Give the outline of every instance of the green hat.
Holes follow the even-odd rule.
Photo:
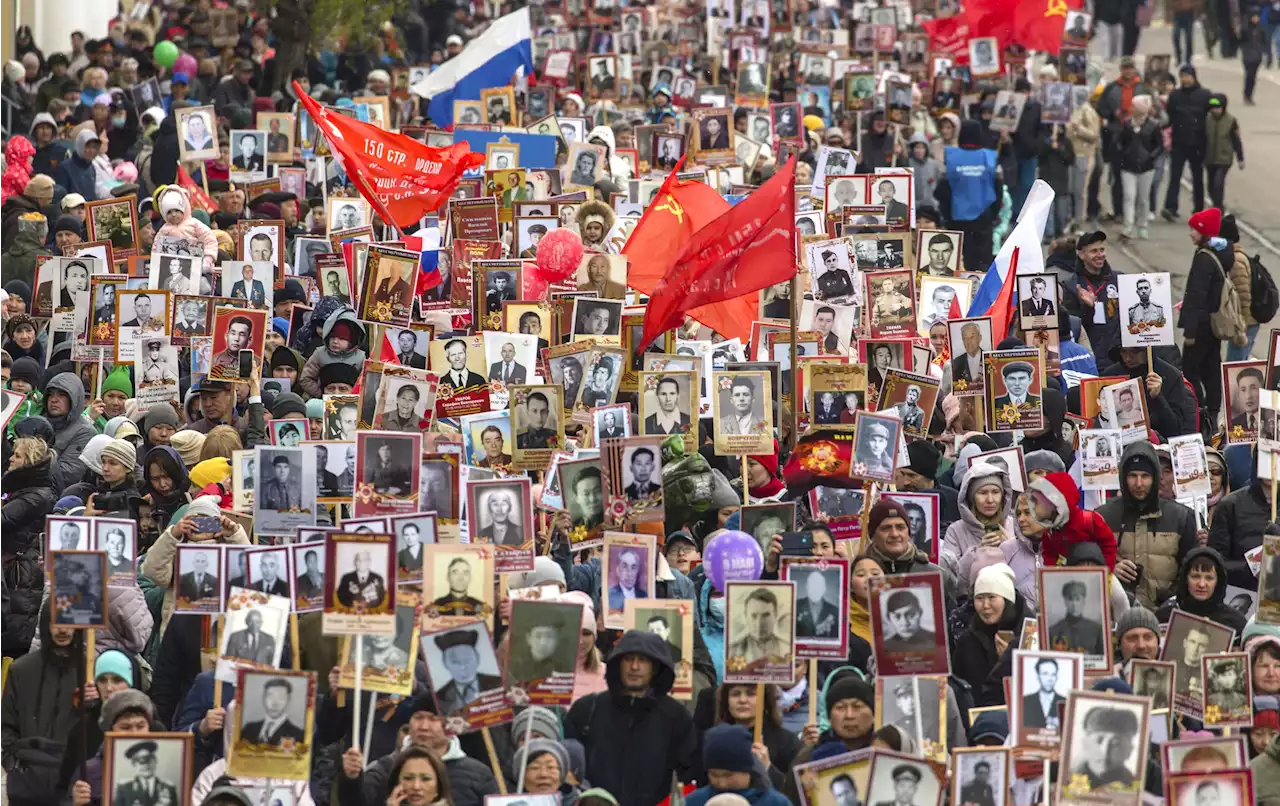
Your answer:
[[[112,391],[117,391],[122,393],[127,397],[133,397],[133,386],[130,378],[129,367],[125,365],[119,365],[112,369],[102,384],[102,394]]]

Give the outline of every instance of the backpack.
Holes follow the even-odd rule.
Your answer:
[[[1215,338],[1232,343],[1237,346],[1242,346],[1247,342],[1246,327],[1241,310],[1240,300],[1234,286],[1218,258],[1211,249],[1201,249],[1200,251],[1209,255],[1222,273],[1223,280],[1217,310],[1210,314],[1210,325]]]
[[[1262,263],[1258,254],[1249,258],[1250,266],[1251,301],[1251,315],[1256,322],[1263,323],[1269,322],[1275,315],[1280,307],[1280,293],[1270,273]]]

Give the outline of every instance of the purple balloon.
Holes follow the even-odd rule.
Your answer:
[[[186,73],[190,77],[196,74],[198,66],[197,61],[194,57],[187,53],[182,53],[173,64],[173,72],[179,72]]]
[[[741,531],[726,530],[715,535],[707,544],[703,553],[703,565],[707,577],[712,583],[716,590],[723,592],[727,581],[747,581],[759,579],[762,573],[764,558],[758,543],[753,537]]]

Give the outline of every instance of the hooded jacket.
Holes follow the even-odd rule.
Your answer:
[[[42,650],[29,653],[15,660],[9,670],[0,704],[0,728],[8,803],[14,806],[45,806],[57,799],[56,785],[66,737],[77,716],[73,698],[75,689],[80,685],[84,668],[82,631],[76,631],[68,647],[54,647],[50,623],[47,618],[38,625],[43,641]]]
[[[139,573],[165,592],[161,610],[162,619],[159,629],[164,630],[173,614],[175,594],[174,585],[175,581],[174,574],[178,545],[183,542],[195,542],[180,539],[170,526],[164,530],[142,559]],[[189,505],[186,514],[192,516],[214,516],[218,514],[217,506],[209,495],[198,498]],[[220,535],[211,542],[229,545],[247,545],[249,540],[244,528],[237,524],[233,533],[225,538]],[[166,714],[161,713],[162,718],[167,718]]]
[[[156,210],[160,210],[160,199],[172,193],[180,196],[183,208],[183,221],[176,225],[165,223],[156,234],[159,237],[183,238],[190,242],[200,243],[203,248],[203,272],[207,273],[213,270],[218,252],[218,243],[212,229],[193,217],[189,195],[184,188],[174,185],[165,188],[156,200]]]
[[[1261,545],[1263,532],[1270,523],[1271,508],[1262,486],[1265,482],[1255,478],[1248,486],[1229,493],[1214,507],[1208,540],[1208,545],[1217,551],[1223,559],[1229,584],[1252,590],[1257,590],[1258,579],[1250,569],[1244,555]]]
[[[606,666],[607,691],[581,698],[573,703],[564,722],[564,738],[580,740],[586,750],[586,779],[616,795],[620,806],[653,806],[668,795],[673,771],[684,781],[689,781],[699,765],[699,741],[690,713],[668,694],[676,677],[664,640],[655,634],[633,630],[624,634],[610,653]],[[653,662],[654,676],[646,693],[637,696],[624,689],[621,678],[621,659],[630,654],[644,655]]]
[[[11,136],[4,148],[4,152],[6,169],[0,179],[0,200],[5,199],[12,195],[19,195],[23,193],[34,172],[31,165],[31,161],[36,151],[32,142],[22,135]]]
[[[32,174],[45,174],[52,177],[61,163],[67,159],[68,151],[66,147],[56,136],[58,126],[52,115],[43,111],[35,116],[31,129],[32,143],[36,143],[34,131],[37,125],[46,124],[53,126],[55,131],[55,138],[43,147],[37,146],[32,161]]]
[[[1107,568],[1114,571],[1117,552],[1117,542],[1114,534],[1106,522],[1097,512],[1083,510],[1079,504],[1079,491],[1073,478],[1066,472],[1053,472],[1030,483],[1031,490],[1045,498],[1054,508],[1054,517],[1041,536],[1041,549],[1046,565],[1060,565],[1065,564],[1074,544],[1086,542],[1098,545]]]
[[[167,114],[161,121],[152,139],[153,146],[150,159],[148,161],[149,177],[153,186],[169,185],[177,182],[177,170],[179,162],[179,145],[175,114]]]
[[[1147,441],[1130,444],[1122,454],[1119,473],[1121,494],[1111,498],[1095,510],[1106,522],[1116,536],[1118,543],[1117,558],[1129,560],[1143,567],[1143,575],[1135,593],[1138,600],[1144,607],[1153,610],[1173,594],[1183,558],[1198,545],[1194,512],[1183,505],[1159,498],[1160,465],[1154,446]],[[1137,500],[1130,493],[1125,478],[1139,456],[1145,459],[1153,476],[1150,492],[1144,501]]]
[[[1231,628],[1239,636],[1247,625],[1247,619],[1238,611],[1225,603],[1228,582],[1225,564],[1217,551],[1207,546],[1195,548],[1188,552],[1180,565],[1174,598],[1164,603],[1155,613],[1160,623],[1168,623],[1174,609],[1181,610]],[[1206,602],[1195,599],[1188,590],[1187,577],[1188,571],[1193,561],[1201,557],[1208,557],[1215,565],[1217,578],[1214,591]]]
[[[44,240],[39,234],[39,229],[48,229],[39,222],[27,222],[17,221],[16,234],[12,239],[5,242],[3,255],[0,259],[3,275],[6,280],[20,280],[34,285],[38,256],[51,255],[51,251],[44,246]],[[11,198],[19,199],[24,198],[20,196]]]
[[[1211,112],[1205,118],[1205,144],[1204,165],[1230,166],[1234,159],[1244,160],[1243,150],[1238,121],[1231,113],[1227,111],[1227,98],[1224,94],[1216,93],[1211,97],[1219,101],[1223,112],[1219,117]]]
[[[4,657],[19,657],[27,652],[37,631],[37,623],[45,576],[39,537],[45,527],[45,517],[53,512],[55,499],[50,476],[54,459],[51,455],[40,462],[6,472],[0,485],[5,494],[0,535],[4,555],[3,578],[3,610],[0,633]]]
[[[1021,443],[1024,455],[1040,450],[1051,451],[1062,459],[1065,466],[1069,468],[1075,460],[1075,450],[1071,444],[1062,438],[1062,425],[1067,412],[1067,400],[1060,390],[1051,386],[1046,386],[1042,392],[1042,405],[1045,421],[1046,432],[1037,436],[1026,436]]]
[[[99,198],[96,188],[97,173],[92,161],[85,156],[85,150],[89,142],[101,139],[94,131],[86,129],[79,132],[76,137],[73,155],[59,166],[55,179],[58,185],[62,186],[68,193],[79,193],[88,201],[93,201]]]
[[[960,118],[955,112],[945,112],[938,116],[939,132],[932,140],[930,147],[931,155],[940,163],[944,161],[946,148],[958,146],[960,128]],[[953,128],[953,134],[949,140],[941,135],[941,124],[944,120],[950,122]]]
[[[983,146],[982,125],[971,119],[961,123],[957,146],[946,148],[944,154],[945,180],[939,182],[935,190],[934,197],[942,216],[953,223],[981,226],[992,226],[999,215],[1002,185],[996,177],[997,152]]]
[[[172,515],[181,507],[189,503],[188,491],[190,483],[187,469],[176,449],[166,445],[150,447],[139,463],[143,485],[142,492],[151,497],[153,520],[159,530],[168,529]],[[147,467],[150,462],[159,463],[173,481],[173,488],[169,495],[163,495],[151,487]]]
[[[928,138],[918,132],[910,138],[908,145],[909,165],[913,170],[916,205],[932,205],[934,201],[934,190],[945,173],[942,163],[931,155]],[[924,159],[917,159],[915,155],[915,145],[924,145]]]
[[[1181,371],[1157,355],[1153,355],[1155,372],[1162,378],[1160,394],[1154,397],[1147,392],[1145,382],[1140,385],[1146,400],[1150,427],[1166,439],[1176,436],[1197,433],[1195,422],[1196,401],[1184,383],[1184,377]],[[1130,369],[1120,361],[1102,370],[1101,376],[1125,376],[1142,380],[1149,374],[1145,353],[1140,364]]]
[[[606,148],[609,170],[611,176],[615,182],[621,182],[631,178],[631,172],[629,164],[617,155],[615,134],[609,126],[601,125],[592,129],[587,135],[586,142],[590,143],[594,139],[602,140]]]
[[[312,353],[297,380],[298,388],[309,397],[322,397],[322,391],[319,385],[319,374],[321,368],[331,363],[343,363],[361,369],[367,353],[359,346],[365,338],[365,329],[353,310],[344,307],[331,314],[325,321],[322,332],[322,341],[319,347]],[[328,339],[337,322],[347,322],[354,330],[353,348],[341,353],[333,353],[328,346]]]
[[[1251,760],[1249,766],[1253,774],[1253,793],[1255,806],[1280,806],[1280,741],[1273,739],[1265,751]]]
[[[63,372],[51,377],[45,389],[45,415],[55,432],[55,443],[58,459],[55,469],[55,488],[61,490],[71,482],[80,480],[84,476],[85,466],[79,457],[82,450],[97,432],[92,423],[83,413],[85,409],[85,395],[83,383],[75,373]],[[69,413],[59,416],[53,416],[48,413],[49,396],[55,391],[64,392],[70,399]]]
[[[773,788],[768,776],[763,774],[760,762],[756,761],[750,774],[750,784],[745,790],[720,790],[713,788],[710,784],[700,787],[687,795],[685,799],[686,806],[705,806],[711,798],[725,793],[739,796],[752,806],[789,806],[790,802],[781,792]]]
[[[1013,539],[1017,533],[1016,524],[1012,515],[1014,496],[1008,474],[1000,468],[983,460],[971,463],[961,483],[958,504],[961,518],[948,527],[943,540],[943,550],[956,560],[958,577],[966,582],[970,577],[969,571],[974,559],[974,552],[981,544],[987,528],[973,511],[971,495],[977,490],[973,487],[974,480],[992,476],[998,476],[1004,492],[1001,510],[994,519],[1002,528],[1007,539]]]

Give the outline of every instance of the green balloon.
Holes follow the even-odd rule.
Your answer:
[[[155,45],[153,53],[154,61],[159,65],[166,68],[172,67],[176,62],[180,54],[180,50],[170,41],[164,40],[159,42]]]

